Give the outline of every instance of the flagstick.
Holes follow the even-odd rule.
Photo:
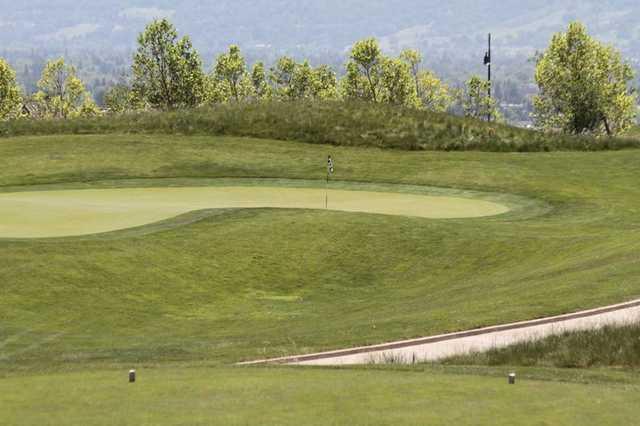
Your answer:
[[[329,172],[327,172],[326,186],[325,189],[325,209],[328,209],[328,195],[329,177]]]

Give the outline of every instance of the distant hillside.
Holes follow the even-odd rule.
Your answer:
[[[244,48],[267,49],[321,49],[340,53],[356,39],[371,35],[383,38],[387,48],[418,45],[424,48],[454,50],[461,56],[484,46],[486,33],[492,31],[496,36],[496,46],[507,52],[531,52],[546,45],[551,34],[575,19],[586,21],[598,36],[615,43],[636,58],[640,58],[640,2],[632,0],[505,0],[498,3],[493,0],[450,0],[446,2],[431,0],[219,0],[212,2],[197,0],[106,0],[98,2],[87,0],[30,0],[26,2],[0,0],[0,44],[6,49],[30,48],[41,46],[131,48],[134,44],[136,35],[153,17],[171,17],[183,32],[191,35],[196,45],[206,50],[219,50],[231,43],[240,43]]]

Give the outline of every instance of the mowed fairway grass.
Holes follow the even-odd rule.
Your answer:
[[[542,425],[629,425],[637,423],[639,385],[609,382],[610,378],[592,384],[524,379],[515,386],[507,386],[505,377],[461,374],[431,370],[414,371],[242,368],[176,368],[147,369],[140,371],[138,381],[130,386],[117,371],[98,371],[0,379],[5,424],[155,425],[159,424],[182,425],[348,425],[358,424],[375,425]]]
[[[510,422],[501,416],[505,407],[517,412],[520,403],[552,422],[567,421],[557,403],[561,394],[588,412],[619,417],[585,416],[583,424],[623,420],[633,407],[626,402],[638,395],[637,384],[595,384],[534,382],[535,391],[511,394],[500,387],[504,381],[472,374],[465,376],[432,371],[244,369],[228,367],[238,361],[376,343],[551,315],[628,300],[640,296],[640,151],[528,154],[403,152],[360,148],[345,148],[276,141],[227,138],[121,135],[0,138],[0,186],[5,193],[82,189],[261,185],[323,188],[327,153],[336,160],[335,189],[389,191],[479,199],[509,206],[510,213],[485,218],[439,219],[305,209],[239,208],[198,210],[149,225],[105,234],[65,238],[0,241],[0,405],[8,419],[20,418],[26,423],[68,414],[66,423],[107,422],[108,416],[120,411],[124,422],[156,423],[180,412],[184,423],[213,422],[215,413],[225,422],[256,423],[263,421],[294,423],[295,414],[312,409],[308,423],[321,423],[333,414],[339,423],[389,423],[424,419],[449,405],[472,413],[487,413],[476,422]],[[151,371],[148,386],[141,381],[134,390],[120,387],[130,367]],[[379,409],[378,416],[354,418],[347,413],[363,412],[363,406]],[[141,405],[158,417],[125,415]],[[291,396],[288,389],[299,389],[303,396]],[[595,411],[594,398],[606,408]]]

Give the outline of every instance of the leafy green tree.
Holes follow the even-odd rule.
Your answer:
[[[498,110],[496,102],[493,97],[489,97],[488,92],[490,86],[489,82],[479,77],[474,75],[466,82],[464,91],[461,94],[461,103],[465,116],[479,119],[483,119],[490,114],[494,120],[498,121],[502,119],[501,115]]]
[[[345,75],[340,82],[340,91],[343,98],[349,100],[370,100],[370,91],[367,79],[362,75],[358,66],[355,62],[349,62],[346,66],[346,71]]]
[[[411,73],[411,68],[407,63],[399,59],[383,58],[382,63],[380,77],[380,83],[379,97],[381,101],[396,105],[413,106],[418,106],[418,100],[415,83]]]
[[[109,111],[110,112],[118,114],[143,108],[142,104],[136,97],[132,89],[128,84],[121,82],[110,88],[104,95],[104,102]]]
[[[630,87],[635,75],[630,65],[624,62],[619,52],[612,47],[602,44],[589,35],[585,26],[578,22],[570,24],[567,32],[555,34],[548,49],[538,57],[535,78],[539,88],[539,94],[534,100],[536,122],[541,128],[577,134],[588,133],[614,135],[627,129],[635,122],[636,108],[636,94]]]
[[[255,97],[259,100],[264,100],[272,98],[272,90],[267,80],[264,63],[260,62],[256,62],[253,67],[251,74],[251,79],[253,86],[253,90]]]
[[[338,83],[336,73],[327,65],[322,65],[315,68],[312,73],[311,88],[312,96],[316,99],[326,100],[338,98]]]
[[[138,48],[134,56],[133,71],[133,90],[137,97],[154,108],[171,109],[196,106],[204,99],[205,77],[203,72],[201,59],[188,37],[179,39],[175,28],[167,19],[153,21],[138,38]]]
[[[417,50],[413,49],[404,49],[400,55],[400,59],[404,61],[409,64],[414,81],[416,90],[416,93],[419,98],[422,97],[421,88],[419,82],[420,66],[422,62],[422,57],[421,53]]]
[[[341,83],[342,94],[347,99],[361,99],[374,102],[385,102],[398,105],[419,106],[419,100],[417,89],[417,75],[421,58],[419,52],[412,50],[404,50],[400,58],[389,58],[383,55],[377,40],[372,37],[355,43],[351,50],[350,59],[346,67],[346,74]]]
[[[291,99],[295,98],[295,95],[292,82],[294,78],[294,74],[296,70],[296,63],[294,59],[288,56],[284,56],[279,58],[274,67],[271,68],[269,76],[269,80],[273,87],[275,95],[279,98]]]
[[[379,102],[381,97],[380,94],[382,84],[382,80],[384,57],[376,39],[370,38],[355,43],[350,54],[350,61],[347,65],[347,73],[344,91],[350,97],[359,95],[363,98],[375,102]]]
[[[83,82],[77,77],[76,69],[71,65],[66,64],[63,58],[48,62],[43,70],[41,78],[38,83],[39,90],[34,97],[44,108],[45,116],[57,118],[65,118],[77,116],[90,113],[92,115],[98,110],[89,93],[86,89]]]
[[[431,71],[420,71],[417,77],[417,81],[419,101],[420,106],[427,110],[438,112],[445,112],[451,109],[455,102],[455,93],[445,84]]]
[[[313,90],[314,71],[308,61],[304,61],[302,64],[294,64],[293,71],[290,82],[289,98],[293,99],[307,99],[313,97]]]
[[[253,94],[253,83],[246,69],[246,64],[238,46],[233,45],[229,47],[229,52],[218,56],[214,69],[214,77],[219,83],[225,87],[225,91],[229,93],[229,98],[237,102],[244,100]]]
[[[304,99],[332,99],[336,98],[338,93],[337,86],[337,78],[335,73],[329,66],[323,65],[316,68],[312,67],[308,61],[297,63],[291,58],[286,56],[279,59],[275,67],[271,69],[269,80],[273,86],[273,90],[276,96],[281,99],[291,100]]]
[[[21,92],[16,82],[16,76],[15,72],[4,59],[0,58],[0,120],[3,120],[15,117],[19,115],[22,102]]]

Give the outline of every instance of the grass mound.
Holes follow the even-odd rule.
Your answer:
[[[233,104],[184,111],[139,113],[119,116],[48,121],[19,120],[0,123],[0,136],[68,134],[135,133],[226,136],[240,136],[346,146],[362,146],[411,150],[478,151],[513,152],[571,150],[582,151],[609,150],[640,147],[640,140],[632,138],[595,138],[543,133],[494,123],[490,124],[476,120],[381,104],[330,102],[275,102],[271,103]]]

